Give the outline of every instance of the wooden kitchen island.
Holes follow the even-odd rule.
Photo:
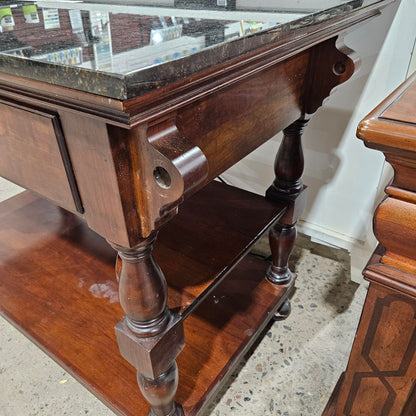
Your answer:
[[[194,416],[204,407],[273,316],[284,317],[295,278],[286,265],[296,236],[295,224],[305,205],[306,189],[301,180],[303,169],[301,134],[308,121],[333,88],[350,78],[356,68],[354,54],[341,43],[344,34],[377,15],[391,1],[328,1],[326,7],[302,9],[286,8],[278,0],[243,8],[238,1],[174,1],[157,6],[77,2],[39,2],[29,21],[21,4],[10,10],[14,23],[0,34],[0,175],[34,192],[26,192],[0,205],[0,302],[2,314],[75,376],[119,415]],[[282,129],[285,133],[274,166],[276,177],[264,198],[213,180]],[[272,255],[271,264],[249,254],[250,248],[268,229]]]

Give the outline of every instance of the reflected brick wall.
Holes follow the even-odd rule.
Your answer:
[[[90,52],[82,43],[82,39],[75,33],[73,33],[68,10],[59,10],[60,29],[45,29],[42,9],[38,9],[40,23],[30,24],[26,23],[23,12],[21,8],[12,9],[15,26],[14,30],[0,33],[0,43],[3,50],[7,48],[7,44],[19,46],[28,45],[34,48],[32,54],[44,53],[54,50],[78,46],[84,46],[84,59],[87,59]],[[113,53],[119,53],[128,50],[137,48],[149,44],[150,36],[150,32],[153,22],[153,18],[135,15],[121,14],[110,15],[110,23]],[[87,40],[91,40],[90,24],[88,12],[83,12],[83,22],[85,35]]]

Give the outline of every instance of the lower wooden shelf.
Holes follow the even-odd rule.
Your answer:
[[[82,220],[27,192],[26,192],[0,204],[0,302],[2,314],[118,414],[128,416],[147,415],[148,405],[142,398],[137,386],[135,371],[119,354],[113,326],[124,316],[118,301],[117,284],[114,271],[115,253],[103,239],[89,229]],[[220,267],[213,280],[204,280],[204,288],[213,287],[215,282],[220,283],[207,295],[203,296],[192,282],[198,272],[197,262],[193,261],[193,267],[182,269],[182,281],[188,288],[180,288],[175,280],[169,289],[169,306],[185,312],[188,305],[193,305],[191,314],[185,314],[185,348],[178,358],[180,377],[177,399],[183,406],[186,416],[196,415],[211,396],[215,394],[228,374],[252,344],[292,289],[293,282],[285,286],[276,287],[264,279],[267,262],[247,254],[222,281],[224,269]],[[171,245],[167,255],[157,251],[157,259],[163,270],[171,270],[176,258]],[[263,209],[253,210],[261,215],[270,208],[270,203],[264,201]],[[247,231],[246,217],[242,216],[241,230]],[[250,244],[243,240],[243,248],[236,250],[241,254]],[[212,264],[205,257],[203,261],[209,269]],[[274,221],[276,212],[265,222]],[[200,239],[205,238],[202,226]],[[165,248],[170,237],[163,241]]]

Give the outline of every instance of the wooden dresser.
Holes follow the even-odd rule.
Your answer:
[[[394,169],[394,177],[386,189],[386,197],[378,207],[374,216],[374,232],[380,244],[363,272],[370,285],[346,372],[341,378],[324,414],[340,416],[360,415],[367,416],[416,416],[416,72],[360,123],[357,134],[364,142],[367,147],[383,152]]]
[[[312,1],[306,11],[294,5],[281,11],[279,0],[272,0],[263,8],[238,8],[238,2],[193,1],[163,1],[163,7],[88,2],[49,2],[46,16],[39,8],[29,24],[20,4],[9,12],[16,24],[0,33],[0,174],[36,193],[25,193],[0,205],[0,301],[2,314],[38,344],[119,415],[144,415],[161,416],[197,415],[275,314],[280,318],[288,312],[287,298],[296,280],[286,264],[296,236],[295,224],[305,205],[306,189],[302,182],[303,162],[301,135],[309,119],[336,86],[348,80],[355,71],[356,57],[341,41],[347,32],[377,16],[390,0]],[[284,134],[274,168],[276,178],[264,198],[217,182],[213,179],[283,129]],[[271,264],[248,254],[251,247],[268,228],[273,259]]]

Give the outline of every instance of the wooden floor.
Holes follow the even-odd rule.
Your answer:
[[[118,299],[117,284],[114,272],[115,253],[103,239],[88,229],[82,220],[27,192],[26,192],[0,204],[0,304],[3,315],[13,323],[117,413],[126,416],[147,414],[148,405],[142,399],[135,380],[135,370],[119,354],[113,328],[123,315]],[[169,306],[184,315],[186,347],[178,359],[180,374],[177,401],[183,405],[186,415],[196,415],[206,399],[217,391],[224,376],[230,372],[240,357],[244,354],[287,295],[293,283],[283,287],[275,287],[264,279],[267,262],[249,255],[245,258],[223,279],[230,267],[259,235],[252,235],[254,228],[265,229],[282,212],[282,208],[266,202],[263,198],[242,191],[230,192],[230,200],[215,201],[206,212],[201,211],[207,200],[214,198],[214,188],[209,187],[206,193],[200,193],[191,198],[194,202],[181,210],[181,215],[160,233],[155,256],[165,273],[170,286]],[[184,227],[179,235],[186,244],[182,252],[173,236],[178,233],[178,227]],[[207,234],[219,236],[215,248],[208,243]],[[221,234],[224,223],[231,226],[231,232]],[[203,288],[214,288],[207,296],[201,296]],[[224,207],[231,204],[234,213],[226,213]],[[201,227],[185,226],[201,220]],[[223,185],[213,185],[222,191],[226,189]],[[214,254],[219,247],[223,249],[219,255]],[[195,235],[195,229],[199,229],[201,234]]]

